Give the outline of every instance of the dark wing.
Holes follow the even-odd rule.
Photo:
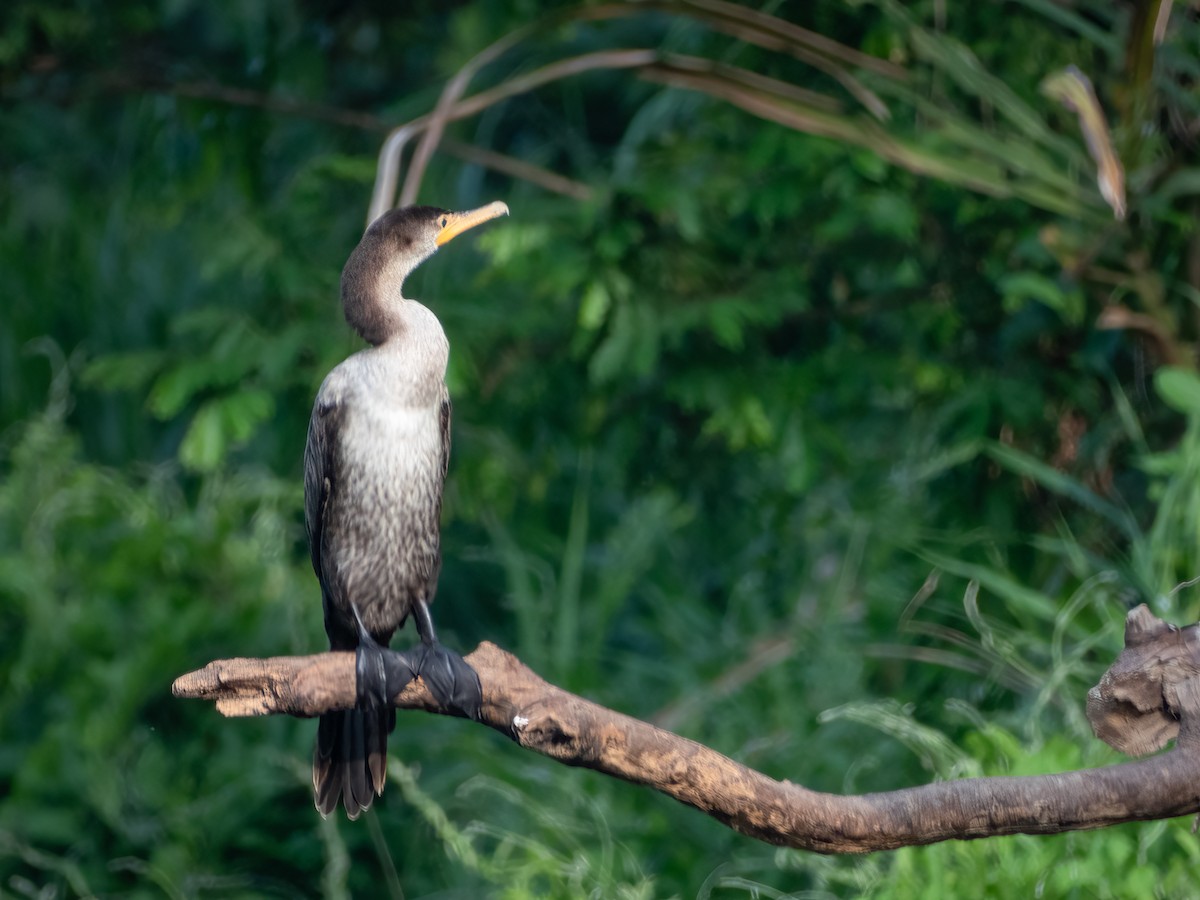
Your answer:
[[[326,630],[332,649],[353,649],[357,644],[357,636],[347,610],[341,608],[345,600],[336,596],[337,585],[329,583],[328,576],[332,561],[324,559],[330,499],[337,486],[339,432],[344,412],[343,404],[319,394],[311,417],[305,455],[305,521],[313,567],[321,586]]]
[[[305,522],[313,568],[325,589],[321,561],[324,514],[331,490],[334,470],[333,457],[337,424],[340,418],[340,409],[337,403],[323,400],[319,395],[310,420],[304,459],[305,479]]]
[[[447,475],[451,443],[451,427],[452,405],[447,387],[443,383],[440,413],[441,439],[441,464],[443,483]]]

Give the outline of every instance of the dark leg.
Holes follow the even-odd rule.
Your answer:
[[[418,635],[423,643],[429,647],[437,643],[436,632],[429,609],[428,604],[419,599],[413,606],[413,618]]]

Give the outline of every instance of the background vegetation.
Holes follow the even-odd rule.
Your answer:
[[[1176,8],[1158,44],[1159,3],[766,3],[784,47],[764,46],[744,16],[707,1],[561,8],[519,1],[393,4],[12,2],[0,13],[0,268],[0,896],[509,896],[1187,896],[1200,845],[1184,820],[1070,835],[941,845],[858,859],[827,859],[757,844],[659,796],[537,758],[480,729],[417,714],[400,718],[386,797],[357,824],[315,815],[309,788],[310,721],[222,721],[210,708],[171,699],[171,679],[216,657],[314,652],[325,642],[302,530],[300,460],[311,399],[325,371],[357,347],[336,304],[339,270],[362,229],[383,131],[433,110],[444,83],[493,40],[533,28],[477,74],[468,93],[505,85],[558,61],[636,47],[660,51],[655,67],[594,69],[503,99],[452,125],[421,186],[420,201],[456,208],[504,198],[514,216],[446,249],[410,285],[439,313],[451,338],[456,440],[447,499],[439,624],[454,646],[492,639],[562,686],[704,742],[764,772],[829,791],[882,790],[965,774],[1038,773],[1113,761],[1082,720],[1084,694],[1119,648],[1123,611],[1141,601],[1175,622],[1195,620],[1200,556],[1200,383],[1193,373],[1199,292],[1196,15]],[[1125,169],[1129,211],[1120,222],[1104,202],[1078,120],[1042,83],[1072,63],[1091,76]],[[565,192],[479,164],[472,146],[571,178]],[[829,39],[822,52],[786,22]]]

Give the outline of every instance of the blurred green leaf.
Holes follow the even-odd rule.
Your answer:
[[[1082,325],[1086,310],[1084,295],[1075,287],[1066,287],[1054,280],[1032,272],[1018,272],[1002,277],[998,286],[1003,293],[1005,310],[1011,314],[1019,313],[1030,300],[1040,302],[1060,315],[1065,323],[1075,326]]]
[[[202,390],[219,382],[219,371],[213,363],[207,360],[198,360],[177,365],[169,369],[155,380],[147,399],[147,406],[150,412],[160,419],[170,419],[179,414],[190,401]]]
[[[1154,377],[1155,389],[1164,402],[1179,412],[1189,416],[1200,416],[1200,377],[1193,370],[1167,366],[1156,370]]]
[[[146,386],[162,368],[166,358],[164,352],[153,350],[119,354],[111,354],[89,362],[81,376],[83,384],[111,391],[136,390]]]
[[[1011,471],[1029,478],[1056,494],[1072,500],[1087,509],[1103,517],[1112,525],[1124,533],[1127,538],[1135,539],[1141,531],[1128,512],[1100,497],[1072,478],[1037,459],[1010,446],[995,442],[985,445],[986,453]]]
[[[591,282],[585,291],[579,310],[579,326],[588,331],[593,331],[599,328],[605,320],[611,305],[611,298],[606,288],[599,282]]]
[[[201,472],[212,471],[223,462],[229,450],[248,439],[257,425],[271,416],[274,410],[273,398],[263,390],[246,390],[207,401],[202,404],[192,419],[179,450],[180,460],[187,468]]]

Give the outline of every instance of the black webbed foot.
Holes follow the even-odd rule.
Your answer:
[[[407,651],[397,651],[382,647],[372,640],[370,645],[360,642],[356,657],[358,681],[358,704],[360,708],[369,709],[385,706],[416,676],[421,676],[438,705],[473,719],[479,718],[482,699],[480,682],[476,673],[458,653],[438,643],[430,645],[422,643]]]
[[[379,644],[369,633],[354,609],[358,627],[358,645],[356,649],[356,707],[367,710],[390,706],[392,700],[418,673],[407,657]]]
[[[423,642],[408,651],[395,651],[382,646],[374,640],[359,620],[359,641],[356,653],[356,702],[359,709],[375,709],[390,705],[393,698],[415,677],[421,676],[438,706],[478,721],[481,713],[482,692],[478,675],[460,655],[437,641],[427,606],[419,601],[414,609],[417,629]]]
[[[399,655],[380,645],[364,631],[360,634],[356,654],[356,706],[361,709],[376,709],[389,705],[391,700],[413,676],[413,671],[404,661],[395,659]]]
[[[461,714],[476,721],[481,715],[482,693],[478,675],[459,654],[439,643],[428,606],[424,600],[417,600],[413,606],[413,618],[422,643],[408,653],[414,669],[426,684],[434,698],[441,707]]]
[[[442,707],[478,721],[481,713],[482,695],[481,686],[477,673],[458,653],[435,641],[429,644],[423,643],[406,653],[416,672],[428,687],[433,698]]]

